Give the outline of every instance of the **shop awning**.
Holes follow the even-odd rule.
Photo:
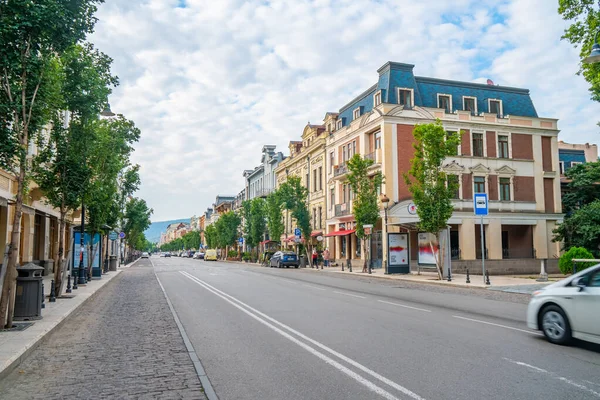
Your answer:
[[[323,232],[321,231],[314,231],[311,233],[311,237],[314,237],[322,235]]]
[[[357,230],[353,229],[351,230],[342,230],[331,232],[327,234],[323,235],[326,237],[339,236],[343,236],[351,234],[355,232]]]

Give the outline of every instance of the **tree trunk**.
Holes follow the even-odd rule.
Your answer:
[[[15,213],[13,219],[13,226],[11,234],[10,251],[6,271],[5,279],[0,300],[0,325],[4,325],[5,320],[7,328],[12,328],[16,283],[16,268],[20,246],[21,221],[23,204],[23,196],[25,176],[26,160],[21,161],[19,174],[17,177],[17,190],[15,208]]]
[[[58,241],[58,251],[54,258],[56,267],[55,270],[54,277],[56,292],[57,297],[62,293],[63,275],[63,266],[64,244],[65,224],[65,220],[66,212],[62,206],[60,212],[59,228],[58,232],[59,236]]]
[[[439,248],[439,249],[436,257],[436,250],[432,243],[430,241],[430,245],[432,253],[436,262],[436,264],[438,275],[439,280],[443,280],[444,251],[443,250],[440,241],[440,237],[439,233],[435,234],[435,235]]]
[[[361,241],[362,241],[362,243],[364,254],[364,260],[362,273],[366,273],[368,272],[368,259],[366,251],[367,251],[367,240],[365,236]],[[350,258],[352,255],[353,254],[350,254]]]

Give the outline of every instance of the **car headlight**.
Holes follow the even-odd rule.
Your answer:
[[[539,295],[543,293],[545,291],[541,290],[537,290],[533,292],[532,295],[533,297],[534,295],[534,297]]]

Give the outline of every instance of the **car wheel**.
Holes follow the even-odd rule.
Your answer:
[[[571,339],[571,329],[567,318],[563,310],[559,307],[555,305],[549,305],[542,310],[540,321],[541,319],[541,327],[544,334],[548,341],[555,344],[567,344]]]
[[[299,266],[297,265],[295,265],[294,268],[299,268]]]
[[[282,268],[282,267],[280,262],[277,263],[277,268]]]

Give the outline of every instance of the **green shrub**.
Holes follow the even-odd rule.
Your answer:
[[[564,275],[573,273],[573,264],[572,259],[592,259],[594,258],[592,253],[586,249],[582,247],[572,247],[560,257],[559,262],[559,268]],[[579,262],[577,265],[577,272],[590,267],[596,264],[592,262],[590,263]]]
[[[236,258],[238,256],[238,252],[235,250],[229,250],[228,253],[228,257],[231,258]]]
[[[242,260],[247,261],[249,261],[251,257],[250,253],[248,252],[243,252],[242,255]]]

